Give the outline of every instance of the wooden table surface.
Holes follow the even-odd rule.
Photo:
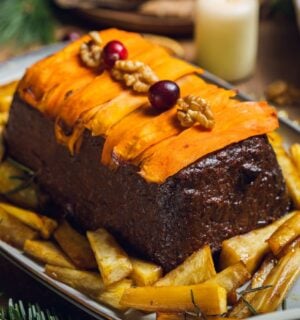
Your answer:
[[[295,21],[292,19],[284,20],[268,20],[261,22],[258,59],[256,71],[252,77],[236,84],[238,88],[257,98],[261,98],[266,85],[277,79],[281,79],[286,80],[300,87],[300,35],[297,30]],[[7,262],[4,258],[0,257],[0,291],[5,292],[1,299],[2,302],[6,301],[8,297],[12,297],[30,302],[38,302],[43,306],[50,308],[55,308],[59,313],[63,315],[62,319],[76,319],[87,320],[91,318],[78,310],[58,296],[47,289],[14,266]],[[194,48],[191,40],[183,40],[182,43],[186,50],[188,59],[193,61],[194,53]],[[299,109],[295,108],[296,115],[300,117],[299,111],[300,105]]]

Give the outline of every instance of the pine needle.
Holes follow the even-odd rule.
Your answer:
[[[0,311],[0,320],[63,320],[57,315],[56,315],[48,310],[42,310],[37,304],[33,305],[28,304],[27,309],[24,305],[22,301],[18,301],[16,304],[11,298],[8,303],[8,305],[6,309],[2,308]]]

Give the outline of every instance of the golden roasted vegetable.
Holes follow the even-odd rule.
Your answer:
[[[211,315],[217,315],[225,313],[227,310],[227,305],[226,290],[223,288],[215,284],[207,284],[203,283],[198,285],[184,286],[151,287],[139,287],[127,289],[124,293],[120,303],[125,306],[141,310],[148,311],[173,312],[196,311],[198,306],[204,314]]]
[[[97,269],[97,264],[95,258],[89,243],[87,239],[70,226],[68,222],[63,219],[59,224],[57,228],[54,233],[54,237],[58,243],[65,253],[79,269]]]
[[[15,218],[6,213],[1,207],[0,210],[0,239],[18,248],[23,249],[24,244],[26,240],[30,240],[38,238],[38,233],[25,225]]]
[[[216,273],[212,257],[211,251],[209,246],[205,245],[204,247],[195,252],[189,257],[180,265],[167,274],[154,285],[157,286],[168,286],[185,285],[189,285],[198,284],[207,280],[211,278],[216,275]]]
[[[285,246],[280,252],[278,256],[280,258],[285,255],[291,251],[293,251],[297,248],[300,248],[300,236],[298,237],[291,243]]]
[[[38,208],[38,189],[35,184],[31,182],[30,185],[28,182],[30,178],[23,170],[15,165],[11,162],[6,160],[0,164],[0,194],[12,202],[23,207],[34,209]]]
[[[130,258],[132,265],[132,272],[130,276],[133,280],[136,285],[141,286],[150,286],[161,278],[162,274],[162,268],[159,266],[155,264],[148,262],[135,258]]]
[[[268,243],[274,255],[278,255],[283,248],[290,243],[295,239],[300,236],[300,211],[297,211],[294,215],[278,228],[271,236],[268,240]]]
[[[55,266],[49,265],[45,265],[45,273],[52,278],[56,280],[66,284],[79,291],[91,297],[96,298],[99,296],[104,289],[104,285],[99,273],[87,271],[83,271],[66,268]]]
[[[107,286],[119,281],[129,276],[132,270],[132,265],[127,255],[121,247],[117,243],[113,236],[109,234],[106,230],[101,228],[96,231],[88,231],[87,236],[93,251],[95,255],[98,266],[104,283]]]
[[[248,281],[251,277],[251,276],[243,262],[240,262],[228,267],[219,273],[217,273],[214,277],[204,283],[209,284],[216,284],[222,287],[226,290],[228,298],[230,298],[233,293],[241,286]]]
[[[300,209],[300,175],[294,163],[290,158],[286,152],[282,144],[278,140],[280,139],[276,138],[275,140],[269,139],[272,145],[277,157],[278,162],[282,170],[283,175],[286,181],[286,184],[290,195],[296,207]]]
[[[300,172],[300,144],[298,143],[296,143],[292,145],[290,149],[291,157],[293,161],[297,168],[298,172]]]
[[[44,239],[48,239],[56,228],[58,223],[54,220],[45,216],[42,216],[34,212],[17,207],[6,203],[0,202],[0,207],[4,210],[10,215],[21,221],[23,223],[27,225],[33,229],[39,231],[41,235]]]
[[[242,310],[244,311],[234,316],[239,318],[250,317],[254,312],[250,310],[249,305],[251,305],[251,309],[258,313],[266,313],[274,311],[280,306],[284,298],[294,282],[300,274],[300,248],[298,248],[293,251],[291,251],[281,258],[278,263],[271,271],[263,283],[265,289],[256,292],[250,301],[247,299],[246,308]]]
[[[132,285],[132,280],[130,279],[124,279],[120,281],[111,285],[104,290],[97,298],[97,300],[113,307],[114,308],[121,310],[126,310],[127,308],[120,304],[120,301],[125,291],[125,290],[129,289]]]
[[[257,268],[265,255],[270,251],[268,244],[266,241],[278,227],[291,217],[292,217],[294,213],[292,213],[282,217],[282,218],[267,226],[262,228],[251,231],[248,233],[230,238],[230,239],[223,241],[221,253],[220,258],[220,264],[221,270],[240,261],[242,261],[246,266],[249,272],[253,273]]]
[[[72,263],[59,248],[54,243],[49,241],[31,240],[26,240],[24,246],[24,252],[33,257],[37,260],[43,263],[68,268],[74,269],[76,267]]]
[[[260,288],[262,287],[264,282],[271,271],[275,266],[277,262],[277,259],[271,254],[269,254],[265,259],[258,270],[253,276],[251,280],[251,283],[247,290],[251,289]],[[242,299],[239,299],[238,303],[234,305],[232,309],[229,313],[229,316],[233,318],[243,318],[243,317],[248,315],[249,310],[247,306]],[[251,301],[257,291],[253,291],[255,292],[249,292],[243,295],[244,299],[246,299],[246,301]]]
[[[14,81],[7,84],[0,86],[0,112],[6,112],[9,110],[13,97],[15,91],[18,84],[18,81]]]
[[[200,320],[205,319],[202,317],[198,317],[196,313],[189,313],[185,312],[181,313],[163,313],[160,312],[156,313],[156,320]],[[205,318],[208,320],[235,320],[232,318],[222,317],[214,316],[210,316]]]

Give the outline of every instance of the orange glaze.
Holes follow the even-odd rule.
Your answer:
[[[177,107],[153,117],[150,107],[138,111],[139,117],[138,122],[135,115],[133,115],[133,122],[130,115],[121,121],[120,126],[124,123],[130,129],[124,130],[120,130],[118,125],[115,126],[106,141],[102,157],[103,162],[108,165],[114,166],[113,162],[127,161],[132,160],[137,157],[141,153],[151,146],[156,144],[165,139],[178,134],[183,130],[176,118],[176,113]],[[185,96],[189,94],[199,94],[203,97],[208,100],[213,108],[220,98],[227,99],[235,96],[235,92],[218,88],[213,85],[208,85],[201,79],[195,75],[190,75],[184,77],[177,82],[180,87],[181,96]]]
[[[180,127],[176,117],[176,107],[158,115],[149,105],[147,95],[136,93],[111,78],[109,71],[103,71],[87,68],[80,62],[79,51],[80,45],[90,39],[88,34],[57,53],[40,61],[28,69],[18,88],[19,95],[27,103],[54,120],[56,136],[59,142],[67,146],[72,154],[79,151],[82,134],[88,128],[93,136],[101,135],[107,138],[102,153],[102,164],[114,167],[125,161],[138,165],[142,176],[149,182],[162,183],[170,176],[207,154],[252,136],[270,132],[279,125],[274,110],[265,103],[242,103],[232,99],[235,93],[206,83],[195,75],[202,70],[181,60],[172,57],[162,48],[149,42],[137,34],[114,29],[99,32],[104,44],[111,40],[118,40],[124,43],[129,53],[129,59],[143,61],[151,67],[160,79],[177,81],[181,89],[182,96],[192,93],[206,98],[211,105],[215,116],[216,124],[212,131],[207,131],[196,125],[188,129]]]
[[[25,75],[21,81],[18,90],[20,97],[25,101],[38,108],[38,104],[42,99],[45,93],[64,81],[73,79],[77,77],[83,77],[92,75],[94,78],[98,73],[93,69],[85,67],[80,61],[79,54],[80,45],[90,39],[88,35],[86,35],[70,44],[58,52],[48,57],[41,60],[28,69]],[[131,39],[130,43],[134,43],[134,40],[142,39],[143,42],[148,43],[139,35],[135,33],[131,33],[115,29],[108,29],[104,31],[99,32],[104,44],[113,39],[118,39],[126,44]]]
[[[140,157],[141,165],[140,173],[148,182],[162,183],[168,178],[207,154],[221,149],[233,143],[241,141],[250,137],[267,133],[275,130],[278,126],[278,121],[275,110],[266,103],[245,102],[241,103],[236,101],[224,105],[219,104],[217,110],[214,110],[216,124],[212,131],[203,130],[200,126],[195,126],[183,131],[179,135],[163,141],[150,148]]]

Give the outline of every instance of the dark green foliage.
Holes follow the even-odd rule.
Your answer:
[[[60,318],[48,310],[41,310],[41,308],[37,305],[28,305],[26,309],[22,301],[17,302],[19,303],[14,303],[12,299],[10,299],[7,308],[2,308],[2,310],[0,310],[0,320],[61,320]]]
[[[48,0],[1,0],[0,7],[0,44],[6,43],[13,44],[19,47],[37,43],[42,43],[44,44],[53,41],[54,27],[54,23]]]

